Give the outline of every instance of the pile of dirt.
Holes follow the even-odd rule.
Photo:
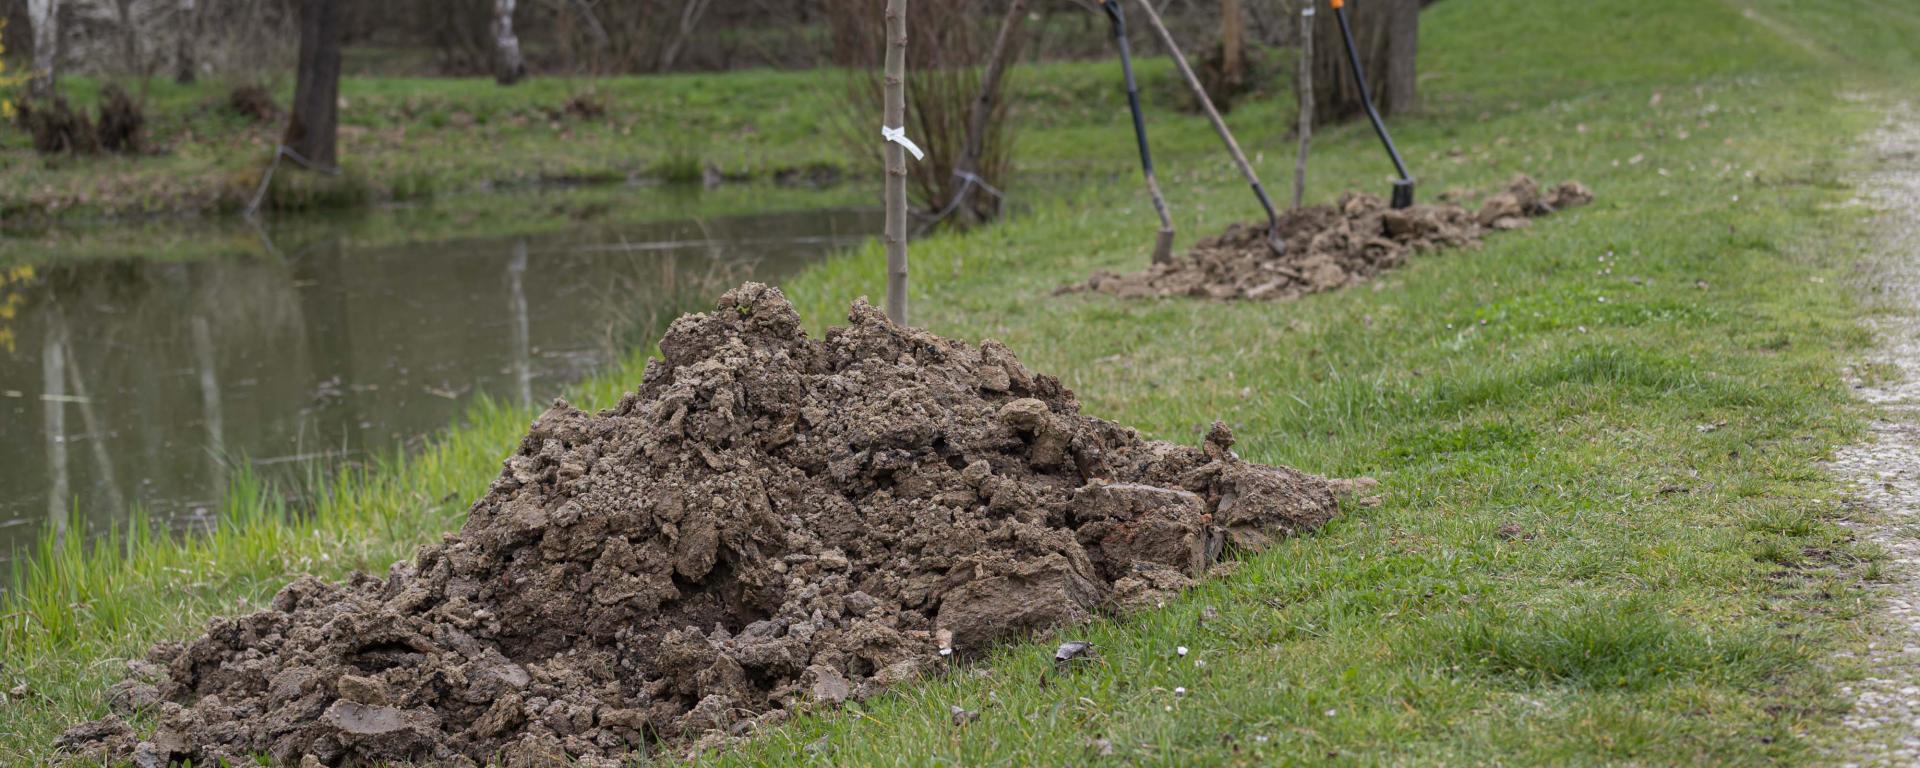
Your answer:
[[[611,765],[637,749],[710,747],[785,719],[792,710],[867,696],[1004,639],[1163,599],[1205,573],[1224,553],[1318,527],[1336,514],[1336,481],[1239,460],[1223,424],[1197,448],[1146,440],[1128,428],[1080,414],[1074,395],[1054,378],[1031,372],[997,341],[974,347],[894,325],[863,301],[823,340],[810,340],[781,292],[752,282],[726,293],[714,311],[675,320],[637,391],[597,416],[559,403],[539,417],[461,529],[380,578],[360,574],[341,584],[300,578],[254,615],[214,619],[194,642],[159,644],[107,698],[122,712],[157,706],[159,729],[142,741],[117,716],[75,727],[60,740],[64,750],[149,764],[265,754],[284,764],[338,765],[390,760],[546,766],[567,756],[589,765]]]
[[[1544,192],[1529,177],[1519,176],[1505,190],[1486,199],[1476,213],[1450,203],[1416,205],[1400,210],[1391,209],[1379,197],[1357,193],[1344,193],[1335,204],[1307,207],[1283,213],[1278,227],[1286,246],[1284,255],[1276,255],[1268,242],[1266,223],[1230,226],[1224,234],[1198,242],[1186,257],[1126,275],[1099,270],[1085,282],[1061,288],[1060,293],[1095,291],[1127,298],[1189,296],[1219,299],[1278,300],[1344,287],[1403,264],[1410,254],[1445,247],[1477,246],[1485,232],[1527,227],[1530,218],[1591,202],[1593,194],[1579,182],[1567,182]]]

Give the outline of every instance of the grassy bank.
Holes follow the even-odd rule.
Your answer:
[[[1045,638],[1008,648],[969,671],[915,684],[843,712],[805,718],[711,761],[726,764],[1036,764],[1515,763],[1806,763],[1838,726],[1831,653],[1861,641],[1859,597],[1880,555],[1854,546],[1834,523],[1836,489],[1817,466],[1831,445],[1856,437],[1861,415],[1838,378],[1841,365],[1868,342],[1842,280],[1866,236],[1846,201],[1851,138],[1875,119],[1872,101],[1890,84],[1861,60],[1910,75],[1898,51],[1920,20],[1875,3],[1448,0],[1423,17],[1426,113],[1394,126],[1426,191],[1491,188],[1516,171],[1588,182],[1599,201],[1491,239],[1482,250],[1422,257],[1371,286],[1279,305],[1050,295],[1093,269],[1143,265],[1155,226],[1126,160],[1123,114],[1108,128],[1029,133],[1028,156],[1113,157],[1110,181],[1057,183],[1030,212],[990,229],[915,244],[915,320],[949,337],[1003,339],[1036,369],[1060,374],[1091,412],[1189,443],[1212,417],[1234,423],[1243,456],[1329,474],[1378,476],[1386,501],[1276,549],[1156,612],[1066,632],[1098,643],[1100,658],[1073,674],[1042,679],[1053,645]],[[186,541],[139,539],[43,552],[17,581],[0,623],[0,681],[27,693],[0,708],[0,752],[43,761],[60,726],[97,713],[117,663],[156,638],[189,636],[207,616],[258,604],[292,573],[380,569],[451,526],[492,476],[530,414],[484,406],[430,449],[336,482],[314,515],[288,523],[263,492],[237,493],[219,534]],[[1167,146],[1165,179],[1185,240],[1253,213],[1245,190],[1210,148],[1204,124],[1164,117],[1154,127]],[[881,294],[881,253],[870,247],[812,270],[784,286],[816,328],[835,321],[853,296]],[[1347,186],[1383,191],[1386,167],[1369,135],[1346,126],[1317,146],[1312,187],[1322,199]],[[1276,104],[1235,112],[1270,179],[1291,165]],[[639,360],[581,387],[580,400],[604,405],[637,379]],[[956,728],[947,706],[981,711],[979,721]]]
[[[284,209],[338,209],[523,188],[677,184],[698,186],[710,165],[732,181],[807,187],[878,174],[855,159],[845,136],[865,129],[840,117],[846,78],[837,70],[587,78],[541,76],[504,88],[487,79],[348,77],[341,83],[340,178],[292,173],[277,176],[265,204]],[[0,170],[10,181],[0,192],[0,221],[15,229],[104,218],[132,218],[238,211],[250,201],[285,120],[256,121],[232,110],[226,101],[234,84],[208,81],[185,86],[160,78],[129,86],[146,108],[150,152],[144,156],[41,157],[18,127],[0,124]],[[1114,112],[1115,74],[1110,63],[1064,62],[1024,68],[1014,78],[1023,104],[1018,123],[1036,148],[1030,170],[1049,173],[1080,164],[1088,153],[1051,151],[1080,145],[1075,137],[1124,124],[1124,111]],[[1150,107],[1166,112],[1181,101],[1169,61],[1144,61],[1140,70]],[[61,80],[72,103],[91,108],[103,83],[78,76]],[[268,89],[283,108],[291,95],[291,82]]]

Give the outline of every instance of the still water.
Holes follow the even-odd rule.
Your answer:
[[[814,259],[867,238],[881,228],[877,211],[812,211],[595,227],[559,233],[366,247],[342,237],[307,237],[302,244],[184,258],[93,258],[15,268],[0,297],[12,310],[0,324],[0,555],[8,558],[48,530],[98,532],[137,505],[176,529],[207,525],[218,512],[227,479],[242,461],[266,477],[296,477],[330,465],[411,446],[458,420],[468,400],[482,394],[518,403],[539,403],[653,337],[681,312],[703,309],[720,291],[746,278],[776,281]]]

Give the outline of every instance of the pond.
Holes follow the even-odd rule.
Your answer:
[[[75,525],[95,534],[127,516],[134,504],[177,531],[213,523],[230,476],[244,464],[268,479],[296,480],[346,461],[410,447],[454,423],[477,395],[528,405],[548,401],[574,382],[645,345],[679,313],[699,310],[727,287],[748,278],[773,281],[832,251],[858,243],[880,231],[880,213],[853,207],[617,223],[589,222],[533,234],[458,236],[458,226],[382,244],[320,226],[299,226],[297,237],[244,236],[219,228],[197,254],[194,235],[172,238],[166,255],[44,259],[26,269],[0,267],[0,307],[11,307],[0,326],[0,506],[0,557],[30,547],[49,527],[65,536]]]

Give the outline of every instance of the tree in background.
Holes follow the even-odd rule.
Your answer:
[[[289,122],[281,144],[297,154],[300,161],[311,169],[329,170],[337,167],[338,86],[341,67],[341,23],[338,0],[300,0],[300,40],[296,86]]]
[[[45,98],[53,95],[57,74],[56,68],[59,44],[57,0],[28,0],[29,19],[33,38],[33,70],[30,74],[29,89],[30,97]]]
[[[1243,86],[1246,73],[1244,34],[1243,22],[1239,0],[1221,0],[1221,36],[1220,47],[1222,84],[1226,90],[1237,93]]]
[[[197,59],[195,55],[195,48],[199,43],[200,18],[197,0],[179,0],[176,10],[176,37],[175,78],[178,83],[185,84],[193,83],[197,76]]]
[[[1352,26],[1357,50],[1382,116],[1416,107],[1416,70],[1419,0],[1347,0],[1345,9]],[[1315,115],[1321,123],[1338,122],[1364,114],[1361,98],[1348,64],[1347,53],[1335,15],[1324,0],[1315,0],[1320,3],[1314,26],[1314,53]]]
[[[493,5],[494,10],[491,28],[495,49],[494,76],[500,85],[512,85],[525,75],[525,66],[520,47],[513,25],[513,16],[516,5],[515,0],[494,0]]]

